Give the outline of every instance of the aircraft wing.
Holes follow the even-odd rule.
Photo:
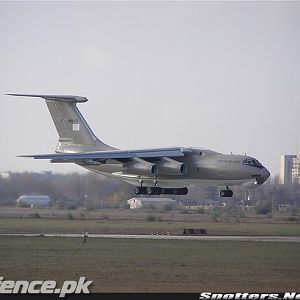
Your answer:
[[[64,162],[92,162],[90,161],[99,162],[104,162],[109,159],[124,160],[129,160],[135,158],[150,158],[175,157],[179,157],[184,156],[184,149],[180,148],[164,148],[160,149],[156,149],[136,150],[122,150],[102,151],[96,152],[74,153],[62,153],[48,154],[26,155],[22,155],[18,157],[27,157],[37,159],[48,159],[55,163]]]

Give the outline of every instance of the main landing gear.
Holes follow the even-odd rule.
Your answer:
[[[186,195],[188,194],[188,190],[186,187],[182,188],[162,188],[157,186],[158,182],[157,180],[154,180],[154,187],[149,187],[143,186],[143,180],[140,180],[140,186],[135,186],[134,189],[134,194],[139,195]]]
[[[232,197],[233,195],[233,191],[228,188],[228,186],[226,186],[226,190],[221,190],[220,192],[220,196],[223,197]]]
[[[186,187],[184,188],[166,188],[156,187],[158,186],[152,187],[137,186],[135,187],[134,188],[134,192],[137,196],[138,195],[142,194],[147,195],[185,195],[188,193],[188,189]]]

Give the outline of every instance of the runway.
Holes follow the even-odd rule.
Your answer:
[[[244,241],[257,242],[300,242],[300,237],[284,236],[208,236],[200,236],[166,235],[137,235],[115,234],[88,234],[88,238],[102,238],[125,239],[139,239],[162,240],[184,240],[191,241],[189,240],[206,241],[233,241],[240,242]],[[0,236],[14,236],[37,237],[56,237],[79,238],[83,238],[83,234],[74,234],[63,233],[55,234],[57,233],[49,234],[40,233],[40,234],[35,233],[13,234],[5,233],[7,234],[0,234]]]

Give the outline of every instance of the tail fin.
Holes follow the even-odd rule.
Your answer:
[[[56,152],[75,152],[92,151],[111,150],[116,148],[114,148],[100,141],[95,135],[81,114],[76,104],[86,102],[89,100],[85,97],[65,95],[41,95],[19,94],[6,94],[13,96],[38,97],[45,99],[47,105],[59,136],[59,142],[56,149]]]

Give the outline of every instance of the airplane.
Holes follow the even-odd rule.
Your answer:
[[[243,155],[224,154],[203,148],[180,147],[134,150],[120,150],[106,144],[97,138],[80,112],[76,104],[88,102],[87,97],[66,95],[5,94],[10,96],[31,97],[37,97],[45,100],[59,136],[59,140],[54,154],[46,154],[23,155],[19,157],[27,157],[35,159],[44,159],[49,160],[53,163],[74,163],[84,168],[108,177],[119,178],[134,186],[134,194],[139,195],[164,195],[168,194],[177,195],[186,195],[189,187],[199,184],[209,186],[225,187],[220,192],[220,197],[233,197],[233,192],[230,187],[239,186],[250,188],[262,185],[270,177],[270,172],[254,157]]]

